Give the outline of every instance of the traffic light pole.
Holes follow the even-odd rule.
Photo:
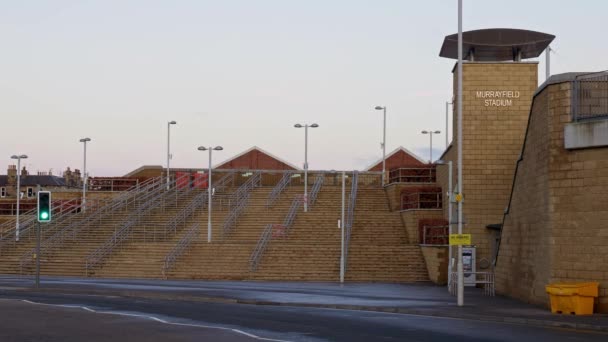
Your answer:
[[[37,227],[37,233],[36,254],[36,270],[35,283],[35,287],[38,288],[40,287],[40,255],[41,235],[41,226],[40,222],[38,222]]]

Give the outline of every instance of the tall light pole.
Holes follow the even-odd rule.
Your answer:
[[[211,147],[207,147],[202,146],[198,147],[198,151],[209,151],[208,178],[208,231],[207,242],[210,243],[212,238],[212,225],[211,221],[212,213],[212,150],[219,151],[223,150],[223,147],[219,146]]]
[[[449,105],[453,105],[453,102],[446,101],[446,106],[445,115],[446,119],[445,132],[445,146],[446,150],[449,145],[448,136],[449,128],[448,130],[449,114]]]
[[[170,129],[171,125],[174,125],[178,123],[175,121],[171,121],[167,123],[167,161],[166,182],[166,187],[168,191],[170,187],[170,161],[171,157],[170,150]]]
[[[442,132],[438,130],[434,131],[430,131],[424,130],[420,133],[425,134],[429,134],[430,136],[430,158],[429,163],[431,163],[433,162],[432,153],[433,134],[439,134]]]
[[[448,200],[448,235],[452,234],[452,206],[453,190],[452,186],[453,186],[452,182],[453,174],[453,162],[451,161],[438,160],[436,163],[440,165],[448,165],[448,189],[446,193]],[[451,278],[452,272],[452,247],[448,245],[449,252],[448,271],[448,286],[449,288],[453,279]]]
[[[377,106],[376,105],[375,110],[383,110],[383,138],[382,147],[383,151],[382,166],[382,184],[384,187],[385,181],[385,176],[386,168],[385,170],[386,152],[386,106]]]
[[[458,40],[457,93],[458,136],[458,142],[457,157],[458,161],[457,166],[458,198],[458,234],[462,234],[463,228],[463,203],[462,201],[463,191],[463,112],[462,113],[463,103],[462,98],[463,62],[462,58],[463,52],[462,21],[463,3],[462,5],[462,0],[458,0]],[[464,306],[464,276],[462,260],[462,246],[458,245],[458,262],[457,266],[458,278],[457,301],[458,306]]]
[[[305,157],[304,170],[305,174],[304,179],[304,212],[308,212],[308,194],[307,190],[308,184],[308,175],[307,177],[308,169],[308,160],[307,162],[308,149],[307,144],[308,146],[308,128],[315,128],[319,127],[319,125],[315,123],[314,123],[310,125],[306,124],[302,125],[303,124],[295,124],[294,127],[296,128],[300,128],[304,127],[305,129]]]
[[[88,138],[83,138],[79,140],[79,141],[83,143],[84,148],[83,167],[83,181],[82,196],[82,200],[81,207],[85,212],[86,208],[86,191],[87,181],[86,160],[86,155],[87,151],[86,146],[87,146],[87,142],[91,141],[91,139],[87,137]]]
[[[21,172],[20,163],[21,159],[27,159],[28,157],[27,155],[23,154],[21,155],[15,155],[11,156],[11,159],[16,159],[17,161],[17,201],[16,222],[16,236],[15,234],[16,241],[19,241],[20,227],[19,223],[20,207],[20,199],[21,195],[20,188],[20,178]]]

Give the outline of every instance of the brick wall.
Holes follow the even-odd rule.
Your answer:
[[[447,247],[422,246],[421,248],[425,261],[430,280],[434,283],[439,285],[443,285],[447,284],[447,275],[448,257],[449,252]]]
[[[569,151],[564,148],[564,127],[570,120],[570,100],[571,84],[566,82],[547,86],[535,98],[522,160],[517,173],[510,212],[505,218],[496,272],[497,291],[532,303],[547,304],[548,300],[544,287],[547,283],[596,281],[600,282],[600,297],[595,310],[608,313],[608,228],[608,148],[581,149]]]
[[[494,63],[472,62],[463,64],[463,167],[464,213],[465,221],[464,232],[472,234],[472,243],[477,246],[477,260],[485,259],[491,260],[492,233],[486,229],[487,224],[501,223],[510,193],[516,161],[520,154],[533,94],[537,86],[537,63]],[[485,106],[485,98],[477,98],[477,91],[509,91],[518,92],[519,98],[512,98],[511,106]],[[457,116],[454,114],[454,127],[452,148],[443,156],[443,160],[452,160],[454,164],[454,178],[457,174]],[[438,181],[447,190],[447,167],[442,166],[438,172]],[[456,90],[457,73],[455,69],[454,74],[454,90]],[[444,213],[447,219],[447,208]]]
[[[401,217],[405,227],[408,238],[408,243],[412,244],[416,244],[420,243],[419,238],[419,220],[424,219],[441,219],[443,218],[441,210],[425,209],[413,209],[411,210],[406,210],[401,212]]]

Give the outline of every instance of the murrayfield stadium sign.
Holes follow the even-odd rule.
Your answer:
[[[502,90],[498,90],[496,91],[476,91],[476,97],[479,99],[484,99],[484,103],[485,107],[499,107],[512,106],[513,102],[513,99],[516,99],[520,97],[520,91]]]

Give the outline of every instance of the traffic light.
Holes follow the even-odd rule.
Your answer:
[[[51,222],[51,192],[47,191],[39,191],[38,194],[37,210],[38,222]]]

